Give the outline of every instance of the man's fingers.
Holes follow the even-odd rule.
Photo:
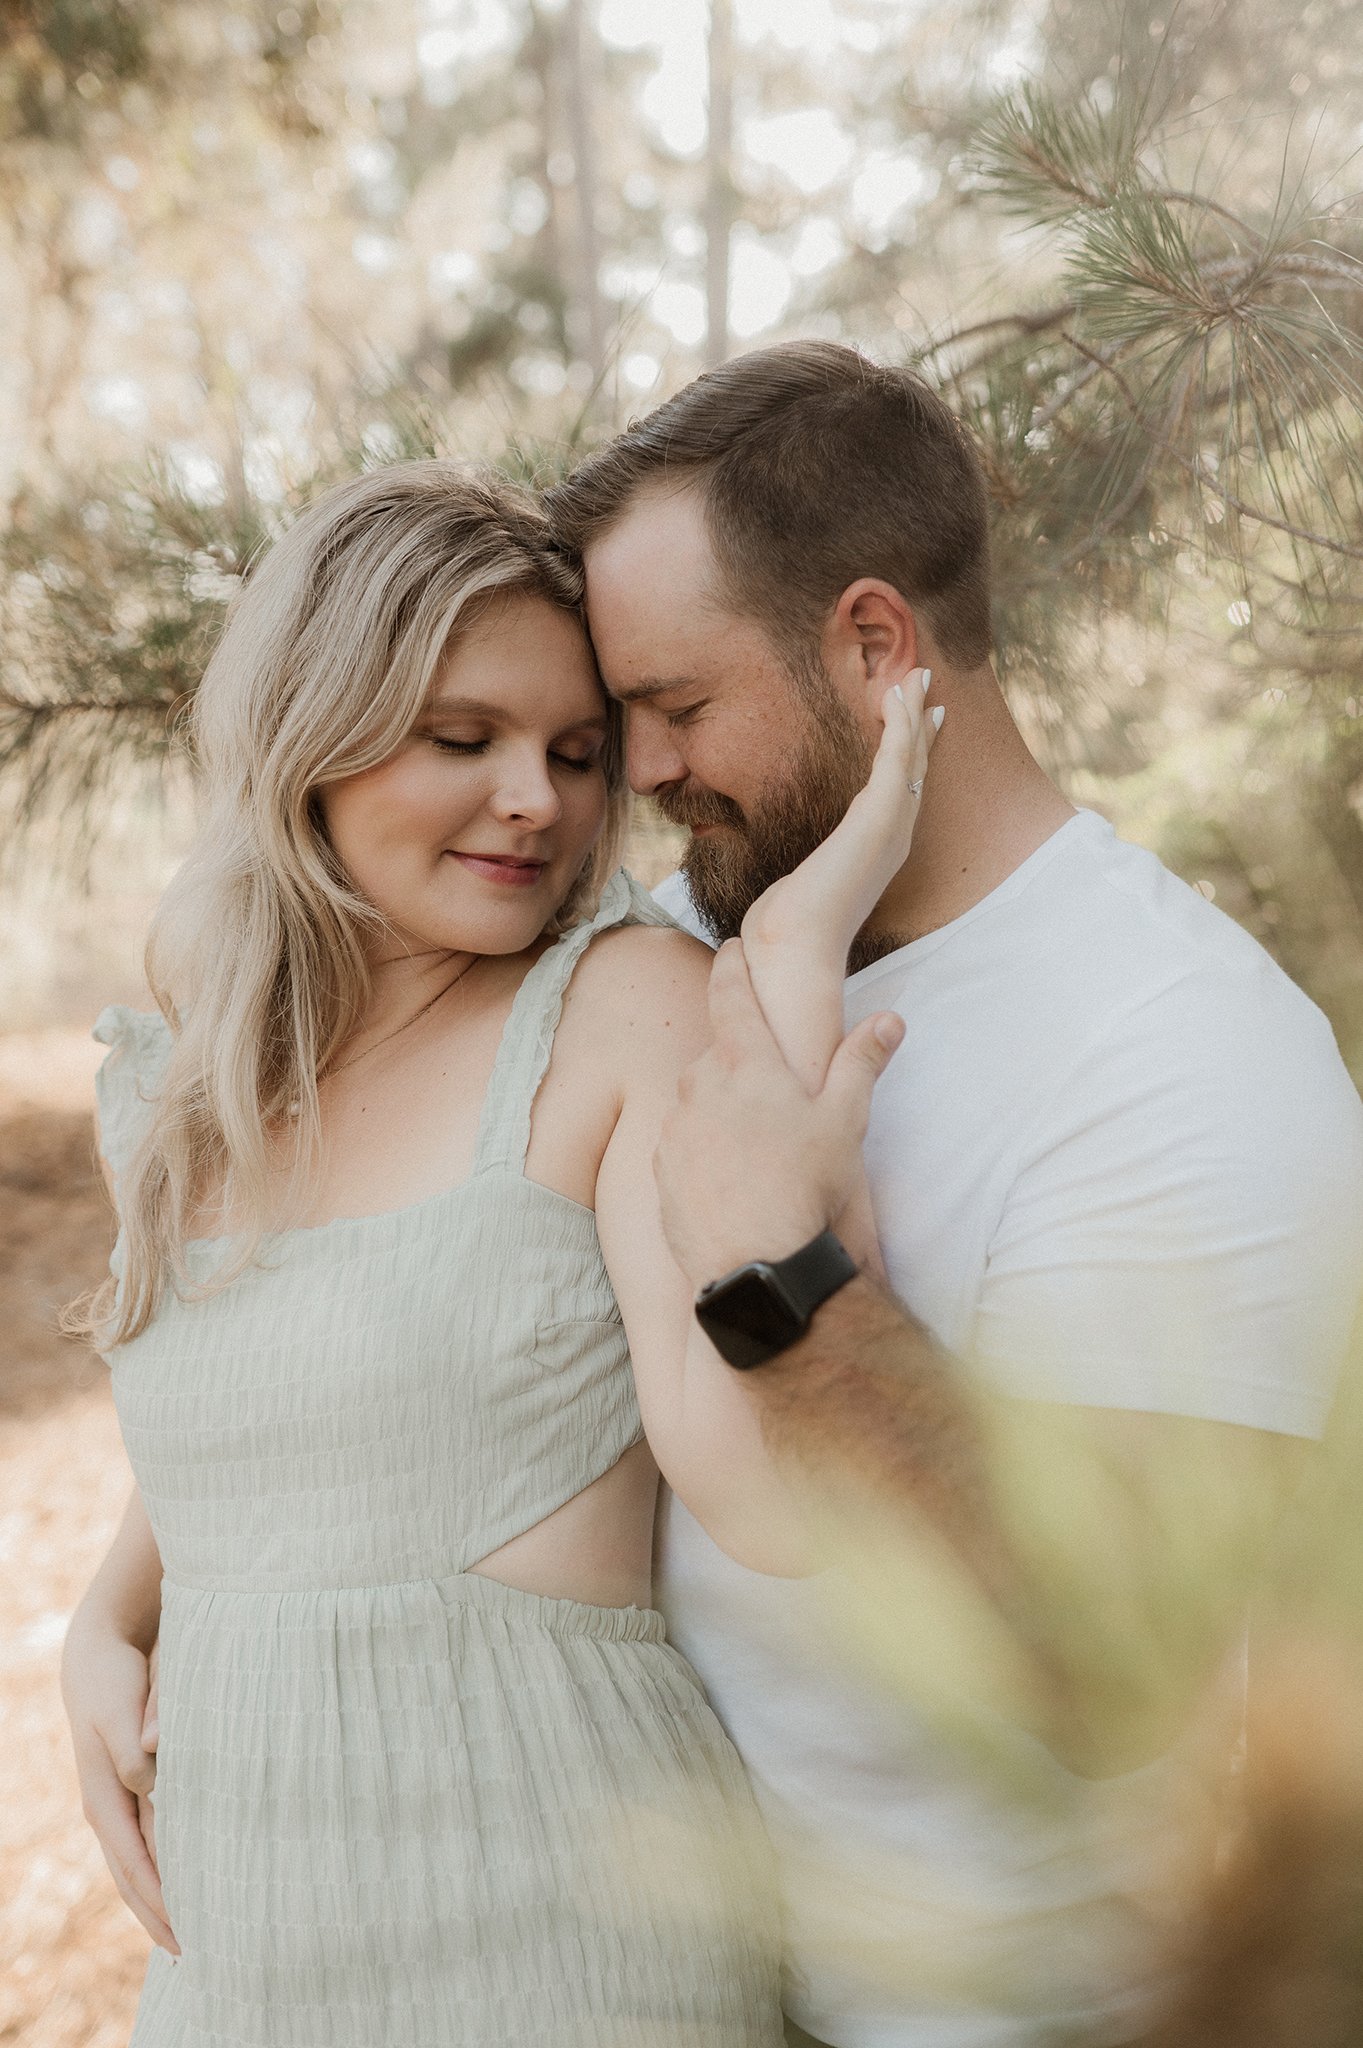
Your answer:
[[[169,1924],[145,1905],[136,1892],[131,1890],[120,1878],[117,1870],[110,1861],[109,1866],[120,1897],[157,1946],[178,1957],[181,1951]]]
[[[137,1747],[105,1738],[116,1774],[127,1791],[135,1795],[148,1796],[155,1786],[156,1768],[154,1754],[148,1752],[144,1733],[140,1731]]]
[[[845,1037],[831,1060],[823,1094],[833,1097],[848,1120],[863,1126],[869,1114],[872,1091],[904,1037],[905,1027],[903,1020],[893,1012],[885,1012],[864,1020]]]
[[[86,1795],[84,1814],[96,1836],[122,1898],[157,1943],[179,1953],[169,1926],[158,1874],[142,1834],[136,1800],[115,1782],[105,1783]]]
[[[155,1824],[154,1801],[148,1798],[138,1800],[138,1821],[143,1840],[154,1867],[158,1867],[155,1837]]]
[[[159,1739],[159,1672],[154,1647],[150,1665],[151,1681],[144,1715],[141,1740],[144,1751],[155,1753]],[[142,1787],[134,1787],[136,1791]]]

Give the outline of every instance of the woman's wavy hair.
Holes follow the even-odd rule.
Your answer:
[[[147,946],[147,978],[173,1038],[147,1131],[119,1182],[125,1261],[120,1285],[110,1282],[72,1321],[108,1349],[144,1330],[169,1285],[187,1299],[219,1291],[256,1259],[279,1199],[277,1129],[296,1132],[285,1211],[295,1211],[320,1152],[319,1076],[364,1012],[370,988],[368,952],[382,919],[354,888],[327,840],[318,792],[389,757],[412,729],[453,640],[509,595],[535,595],[581,618],[582,573],[557,547],[537,501],[500,477],[440,459],[386,465],[326,491],[257,563],[235,598],[194,702],[190,726],[208,808],[192,851],[161,902]],[[605,753],[606,825],[552,925],[555,934],[589,911],[619,857],[628,807],[620,717],[613,712]],[[223,1212],[246,1220],[209,1280],[194,1282],[186,1262],[190,1217],[208,1191],[221,1190]]]

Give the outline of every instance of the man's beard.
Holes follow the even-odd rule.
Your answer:
[[[691,842],[681,866],[695,911],[717,945],[738,934],[746,913],[767,888],[797,867],[835,828],[867,778],[875,751],[827,677],[819,688],[802,687],[797,702],[807,708],[804,735],[782,777],[747,813],[730,797],[711,790],[669,786],[656,794],[657,807],[671,823],[683,826],[715,825],[721,830]],[[864,931],[854,941],[848,967],[853,972],[903,943],[893,936],[876,937]]]

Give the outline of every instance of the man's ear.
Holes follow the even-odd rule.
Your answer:
[[[853,706],[862,706],[877,721],[885,692],[920,664],[918,627],[913,607],[893,585],[876,578],[861,578],[842,593],[825,630],[822,649],[824,665]]]

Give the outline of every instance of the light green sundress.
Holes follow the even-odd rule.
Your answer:
[[[164,1894],[183,1957],[153,1953],[133,2035],[134,2048],[478,2048],[772,2048],[780,2041],[775,1928],[765,1849],[740,1763],[654,1611],[597,1607],[514,1591],[468,1568],[605,1473],[642,1433],[627,1349],[590,1210],[524,1177],[531,1118],[571,970],[596,932],[624,921],[664,921],[623,873],[607,887],[600,910],[540,957],[521,986],[504,1030],[468,1180],[405,1209],[275,1234],[262,1264],[207,1301],[166,1300],[149,1328],[110,1359],[120,1425],[164,1563],[156,1833]],[[102,1143],[117,1178],[137,1144],[170,1042],[161,1019],[112,1008],[95,1028],[112,1050],[99,1075]],[[210,1271],[221,1243],[191,1246],[192,1267]]]

